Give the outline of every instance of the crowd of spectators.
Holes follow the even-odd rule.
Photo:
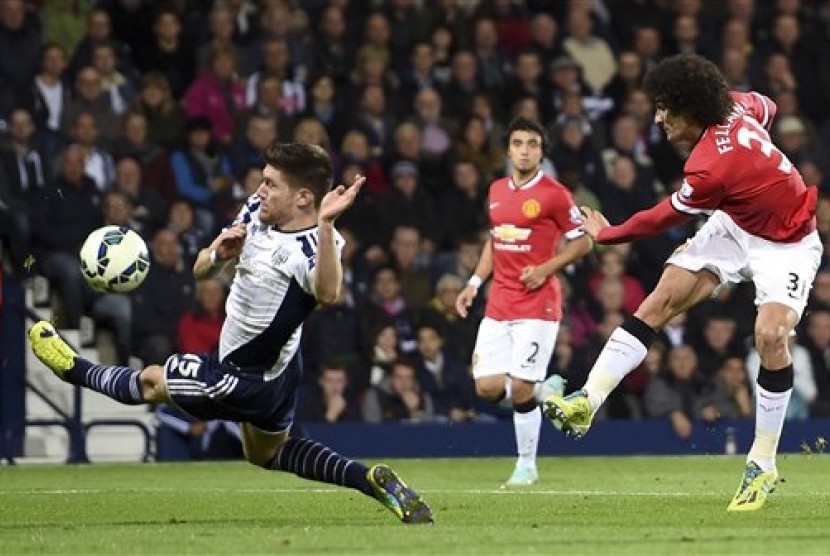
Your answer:
[[[337,304],[313,313],[303,335],[308,393],[300,413],[308,421],[463,421],[501,417],[500,409],[476,402],[468,366],[484,296],[467,319],[459,319],[453,301],[474,268],[487,226],[485,203],[489,182],[506,173],[501,133],[510,117],[521,115],[542,121],[552,142],[543,169],[570,188],[578,203],[600,208],[615,223],[679,188],[685,151],[668,143],[652,119],[653,108],[641,86],[642,76],[665,56],[693,51],[718,63],[733,89],[761,91],[779,105],[772,138],[810,183],[820,185],[819,227],[824,240],[830,239],[830,7],[826,1],[680,0],[175,0],[167,2],[140,0],[0,0],[0,230],[6,267],[25,280],[34,272],[47,277],[60,298],[60,326],[72,328],[86,314],[114,332],[119,360],[134,356],[157,363],[175,351],[216,350],[227,282],[194,283],[190,268],[196,255],[232,217],[261,181],[261,149],[272,140],[314,142],[330,152],[338,180],[347,184],[357,172],[369,177],[357,205],[337,223],[345,237],[345,288]],[[640,369],[628,376],[604,409],[605,418],[668,417],[679,436],[688,436],[695,421],[748,415],[758,358],[751,348],[752,288],[740,285],[671,322]],[[600,250],[562,274],[567,306],[551,368],[579,387],[608,335],[653,287],[666,258],[695,228],[689,225],[637,243]],[[93,294],[83,283],[75,255],[87,233],[105,223],[131,226],[151,245],[153,264],[145,284],[130,296]],[[830,266],[822,267],[794,347],[796,382],[790,417],[830,416]]]

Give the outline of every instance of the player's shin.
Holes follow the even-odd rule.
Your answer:
[[[374,496],[374,492],[367,478],[368,468],[361,463],[345,457],[318,442],[303,437],[289,437],[279,450],[274,458],[266,467],[275,470],[291,472],[302,478],[356,489],[369,496]]]
[[[583,389],[587,394],[592,412],[596,412],[608,396],[627,374],[639,366],[645,358],[648,349],[654,339],[655,333],[646,323],[636,317],[630,317],[624,324],[612,333],[595,362]]]
[[[757,381],[755,438],[747,457],[748,462],[754,462],[765,471],[771,471],[775,469],[775,458],[779,441],[783,427],[787,408],[792,391],[794,378],[793,366],[791,364],[782,369],[773,371],[761,367]]]
[[[542,418],[542,413],[535,398],[523,403],[514,403],[514,427],[517,445],[518,458],[516,466],[531,469],[536,469],[536,458]]]
[[[140,371],[127,367],[118,366],[96,365],[80,357],[76,357],[72,369],[67,372],[65,376],[68,382],[86,387],[109,397],[119,402],[130,405],[138,405],[145,402],[142,390]]]

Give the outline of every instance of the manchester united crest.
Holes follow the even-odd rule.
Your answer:
[[[538,216],[541,210],[541,205],[537,200],[533,199],[529,199],[522,204],[522,212],[525,217],[532,218]]]

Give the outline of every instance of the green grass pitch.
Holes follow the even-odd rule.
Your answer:
[[[724,510],[739,481],[744,459],[737,457],[681,457],[545,458],[540,461],[541,481],[524,491],[500,491],[499,484],[511,471],[512,460],[501,458],[390,461],[394,468],[433,505],[437,521],[434,526],[404,526],[376,502],[353,491],[305,481],[283,473],[268,472],[243,463],[225,463],[8,467],[0,469],[0,554],[309,554],[313,553],[342,554],[550,554],[572,556],[591,554],[830,554],[830,461],[826,455],[791,455],[779,457],[779,469],[785,480],[760,512],[730,515]]]

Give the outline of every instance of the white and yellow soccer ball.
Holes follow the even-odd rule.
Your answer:
[[[97,291],[108,293],[126,293],[138,287],[145,279],[150,267],[148,248],[144,240],[134,231],[124,226],[109,225],[96,229],[88,235],[80,251],[80,264],[82,273],[88,284]]]

